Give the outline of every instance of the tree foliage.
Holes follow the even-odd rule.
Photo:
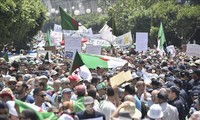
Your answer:
[[[196,26],[200,25],[200,16],[199,12],[200,10],[200,6],[198,5],[182,5],[178,4],[173,0],[118,0],[118,2],[110,7],[108,11],[108,15],[110,16],[114,16],[116,21],[117,26],[117,30],[122,34],[127,32],[131,30],[133,34],[134,33],[143,31],[144,32],[149,32],[150,38],[150,43],[151,45],[156,44],[157,35],[159,26],[161,21],[163,23],[166,36],[168,43],[171,43],[180,46],[180,41],[181,39],[183,43],[186,43],[188,39],[193,32],[196,27]]]
[[[1,35],[0,39],[0,43],[2,44],[13,43],[16,48],[17,49],[26,48],[28,42],[30,42],[32,40],[33,36],[37,34],[46,18],[45,17],[46,10],[45,9],[41,2],[41,0],[1,0],[0,5],[0,35]]]

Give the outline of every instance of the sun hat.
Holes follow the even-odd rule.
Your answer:
[[[119,112],[120,114],[125,113],[129,113],[129,114],[131,118],[135,118],[140,119],[142,115],[140,111],[136,108],[135,103],[131,102],[130,101],[130,106],[122,108],[122,110],[121,108]]]
[[[153,104],[150,108],[148,112],[147,113],[148,117],[152,118],[153,119],[158,119],[163,117],[163,114],[162,109],[159,104]]]

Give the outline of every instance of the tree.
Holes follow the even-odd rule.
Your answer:
[[[2,44],[13,43],[13,44],[17,50],[20,50],[22,48],[27,48],[27,43],[31,41],[32,41],[33,36],[37,34],[46,18],[45,16],[46,12],[46,11],[40,0],[2,0],[0,3],[0,28],[1,26],[0,33],[1,37],[0,38],[0,44]]]
[[[186,43],[188,39],[198,25],[200,25],[200,16],[199,12],[200,10],[200,6],[196,4],[194,5],[196,6],[190,5],[181,5],[176,3],[176,1],[172,0],[118,0],[118,2],[110,7],[108,10],[108,15],[110,16],[114,16],[116,19],[116,24],[117,28],[121,33],[122,34],[127,32],[131,30],[134,35],[136,31],[137,32],[141,32],[139,31],[149,32],[150,38],[149,43],[150,41],[150,45],[156,44],[158,29],[160,22],[162,22],[164,26],[166,37],[168,43],[171,44],[171,43],[177,46],[181,46],[181,43]]]

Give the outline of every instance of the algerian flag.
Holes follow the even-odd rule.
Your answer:
[[[75,75],[84,80],[91,80],[92,79],[92,75],[90,71],[87,67],[88,66],[84,65],[80,67],[75,70],[74,71],[72,74],[73,75]]]
[[[52,46],[52,43],[50,35],[50,30],[48,30],[46,34],[46,46]]]
[[[97,66],[101,66],[103,68],[114,68],[120,66],[124,66],[125,63],[127,63],[127,61],[122,59],[108,56],[97,55],[89,54],[80,54],[77,52],[73,61],[72,67],[71,68],[71,72],[72,72],[77,68],[81,67],[82,65],[86,65],[87,67],[92,69],[96,69]]]
[[[165,35],[162,22],[161,21],[159,30],[158,35],[158,44],[159,42],[158,46],[160,50],[163,49],[163,46],[166,41]]]
[[[78,30],[78,26],[79,26],[78,22],[76,20],[66,13],[65,12],[61,7],[59,7],[60,11],[61,19],[61,23],[62,29],[67,30]]]
[[[44,60],[49,60],[49,52],[47,50]]]
[[[9,62],[8,52],[5,52],[4,56],[3,57],[7,63],[8,62]]]
[[[47,112],[43,111],[42,110],[41,108],[33,104],[28,103],[20,101],[21,100],[15,99],[15,103],[19,109],[20,114],[23,110],[27,109],[35,111],[39,119],[40,120],[48,119],[49,120],[57,120],[57,118],[55,114],[51,112]]]
[[[163,57],[165,54],[164,47],[163,49],[164,44],[166,41],[165,35],[162,23],[161,21],[160,26],[158,34],[158,39],[157,44],[158,42],[157,50],[158,50],[160,55]]]

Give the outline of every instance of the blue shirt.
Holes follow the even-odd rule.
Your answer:
[[[141,113],[141,103],[139,99],[135,94],[134,96],[136,107]]]

